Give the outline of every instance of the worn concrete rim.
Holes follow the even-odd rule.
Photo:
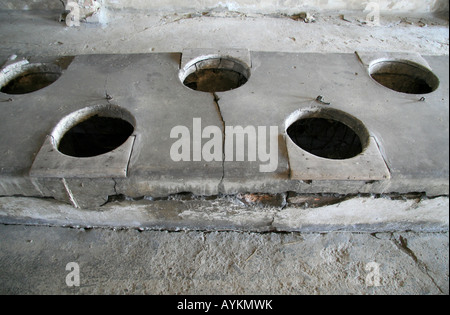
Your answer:
[[[49,86],[55,82],[61,77],[62,73],[62,68],[56,64],[46,63],[39,63],[17,62],[19,63],[12,64],[4,68],[0,73],[0,89],[2,89],[6,86],[13,80],[26,75],[41,74],[50,74],[58,76],[54,81],[44,87],[24,93],[14,93],[17,94],[25,94],[32,93],[45,88]],[[2,93],[9,94],[9,93],[2,92]]]
[[[305,150],[295,143],[288,134],[288,128],[298,121],[310,118],[320,118],[327,119],[342,123],[356,133],[360,140],[362,147],[362,152],[351,158],[355,158],[364,153],[369,146],[370,142],[370,134],[362,121],[352,115],[340,110],[332,108],[312,107],[308,108],[300,109],[291,114],[285,121],[285,137],[300,149]],[[316,157],[329,161],[334,159],[325,158],[318,156]]]
[[[440,85],[440,80],[434,73],[431,68],[409,60],[403,59],[399,59],[381,58],[371,62],[368,68],[368,72],[370,77],[378,84],[382,86],[398,93],[409,94],[427,94],[432,93],[438,89]],[[383,68],[383,65],[387,66],[388,64],[393,65],[402,66],[410,68],[413,71],[415,71],[416,77],[422,79],[430,86],[431,92],[425,93],[408,93],[396,90],[392,88],[381,83],[372,76],[377,73],[377,71]],[[402,74],[407,75],[407,72]]]
[[[83,122],[95,116],[103,117],[108,118],[117,118],[125,121],[132,125],[133,129],[136,130],[136,120],[134,116],[127,110],[117,105],[108,104],[106,105],[96,105],[83,108],[72,113],[64,117],[56,126],[51,133],[52,143],[54,149],[63,154],[58,148],[61,141],[65,134],[74,127]]]
[[[191,88],[187,87],[184,83],[187,77],[192,74],[200,70],[215,69],[232,70],[244,76],[247,82],[239,86],[238,88],[246,84],[250,78],[251,74],[250,66],[243,61],[231,56],[218,54],[211,54],[207,55],[203,55],[195,58],[188,62],[179,72],[179,78],[182,84],[187,88],[191,90]]]

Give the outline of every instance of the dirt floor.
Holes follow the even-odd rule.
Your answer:
[[[315,14],[316,22],[308,23],[277,14],[271,15],[249,15],[233,12],[188,13],[149,15],[123,12],[111,14],[108,25],[82,24],[80,28],[69,28],[59,21],[59,12],[11,11],[0,11],[0,34],[2,34],[2,44],[0,48],[0,55],[19,54],[64,55],[116,53],[180,52],[188,48],[243,48],[256,51],[317,52],[352,53],[357,50],[366,51],[416,52],[426,55],[448,55],[449,48],[448,21],[434,16],[420,17],[382,16],[380,26],[373,27],[364,24],[364,15],[353,12],[336,12]]]
[[[380,233],[376,234],[340,233],[321,234],[216,232],[212,233],[196,232],[173,232],[126,230],[119,231],[100,229],[73,229],[52,227],[5,226],[0,225],[0,294],[236,294],[262,295],[313,294],[449,294],[449,233]],[[71,261],[79,265],[80,287],[69,287],[66,283],[67,272],[66,267]]]
[[[232,231],[208,233],[200,231],[178,232],[99,229],[76,229],[59,227],[0,225],[0,294],[445,294],[449,294],[449,233],[415,233],[400,231],[389,233],[325,233],[309,234],[287,233],[249,233]],[[315,14],[316,23],[308,23],[277,14],[271,15],[249,15],[233,12],[202,12],[150,15],[122,12],[109,15],[109,25],[82,24],[80,28],[68,28],[59,21],[59,12],[36,12],[0,11],[1,56],[64,55],[118,53],[179,52],[187,48],[245,48],[256,51],[313,52],[351,53],[358,51],[416,52],[425,55],[449,55],[449,21],[431,16],[423,17],[381,16],[381,26],[373,27],[364,24],[364,16],[358,13],[339,12]],[[69,287],[66,282],[69,272],[66,268],[72,261],[80,267],[80,286]]]

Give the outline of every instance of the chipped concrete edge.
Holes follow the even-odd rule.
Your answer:
[[[177,231],[184,230],[209,231],[221,231],[226,230],[256,232],[286,232],[323,233],[336,231],[363,232],[371,233],[378,232],[412,231],[419,232],[449,232],[449,198],[446,196],[422,200],[394,200],[370,197],[356,197],[336,204],[315,208],[307,209],[291,207],[281,208],[273,207],[265,208],[233,204],[217,201],[196,202],[168,201],[129,201],[113,202],[102,208],[102,211],[76,209],[69,205],[49,199],[22,197],[0,197],[0,224],[43,225],[82,228],[90,228],[94,227],[120,229],[161,230]]]

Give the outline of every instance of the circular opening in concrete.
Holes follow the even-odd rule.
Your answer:
[[[26,64],[14,68],[3,75],[0,79],[1,92],[8,94],[15,95],[31,93],[47,87],[56,81],[62,75],[62,71],[59,66],[52,64]]]
[[[410,94],[427,94],[433,92],[438,88],[440,83],[438,78],[434,75],[432,71],[421,65],[408,61],[385,61],[377,61],[370,66],[369,72],[371,77],[380,84],[388,88],[398,92]]]
[[[57,148],[60,152],[66,155],[79,158],[93,157],[110,152],[118,148],[127,141],[128,138],[133,134],[135,127],[135,121],[131,114],[120,107],[110,105],[103,107],[98,107],[83,109],[66,117],[55,129],[53,133]]]
[[[243,63],[230,57],[210,56],[205,58],[196,59],[187,64],[185,68],[181,70],[180,75],[181,80],[185,86],[193,90],[211,93],[229,91],[240,87],[246,83],[250,76],[250,68]]]
[[[318,110],[307,112],[292,123],[287,129],[287,133],[291,140],[298,146],[304,150],[316,156],[323,158],[337,160],[343,160],[355,157],[362,153],[369,143],[369,134],[361,122],[352,116],[336,110]]]

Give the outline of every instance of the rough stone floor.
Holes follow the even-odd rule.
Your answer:
[[[254,295],[276,294],[449,294],[448,274],[449,244],[448,233],[395,233],[361,234],[343,232],[324,234],[294,234],[226,232],[176,232],[128,230],[118,231],[99,229],[84,230],[52,227],[0,226],[1,241],[0,246],[0,293],[5,294],[246,294]],[[66,265],[71,262],[79,263],[80,287],[67,287],[66,282]],[[378,269],[379,279],[374,277]]]
[[[78,229],[58,227],[11,225],[0,225],[0,294],[444,294],[449,295],[449,233],[416,233],[404,231],[393,231],[389,233],[355,233],[345,232],[301,234],[295,233],[250,233],[233,231],[215,232],[193,231],[179,232],[97,229]],[[448,21],[432,17],[382,17],[381,27],[370,27],[359,22],[362,16],[338,13],[316,14],[316,23],[308,24],[280,16],[247,15],[230,12],[161,14],[157,15],[115,14],[106,28],[83,24],[79,29],[69,29],[57,22],[58,14],[53,12],[4,12],[0,13],[1,55],[61,55],[113,53],[179,52],[186,48],[236,47],[259,51],[315,52],[396,51],[416,52],[431,55],[449,55]],[[77,263],[80,269],[80,287],[68,287],[66,265],[71,262]]]

